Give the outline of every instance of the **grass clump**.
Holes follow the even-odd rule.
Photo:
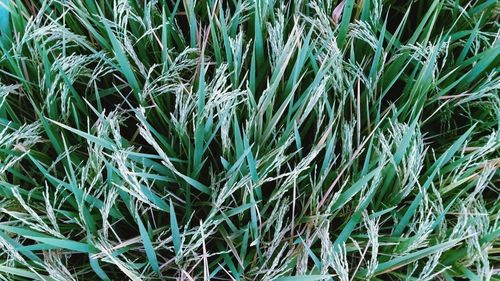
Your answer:
[[[4,280],[169,280],[453,280],[497,280],[500,225],[499,207],[500,128],[498,1],[414,1],[366,0],[362,1],[166,0],[1,0],[0,9],[0,277]]]

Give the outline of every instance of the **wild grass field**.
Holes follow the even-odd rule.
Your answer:
[[[290,281],[341,280],[500,280],[500,81],[499,0],[225,0],[0,0],[0,280],[267,280]]]

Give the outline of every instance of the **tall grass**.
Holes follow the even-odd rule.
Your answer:
[[[216,0],[1,0],[0,13],[0,279],[5,280],[317,280],[498,280],[500,222],[499,181],[500,152],[499,3],[495,0],[444,0],[422,1],[367,0],[320,1]]]

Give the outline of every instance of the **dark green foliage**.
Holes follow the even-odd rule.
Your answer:
[[[0,3],[0,271],[1,280],[172,280],[417,280],[492,279],[498,272],[500,225],[499,205],[500,128],[498,2],[445,0],[424,1],[352,0],[339,1],[191,0],[9,0]]]

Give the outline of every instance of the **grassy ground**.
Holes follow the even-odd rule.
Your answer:
[[[500,152],[499,3],[495,0],[431,0],[427,1],[361,0],[330,1],[212,0],[0,0],[0,280],[279,280],[284,281],[301,280],[499,280],[500,226],[499,178]]]

